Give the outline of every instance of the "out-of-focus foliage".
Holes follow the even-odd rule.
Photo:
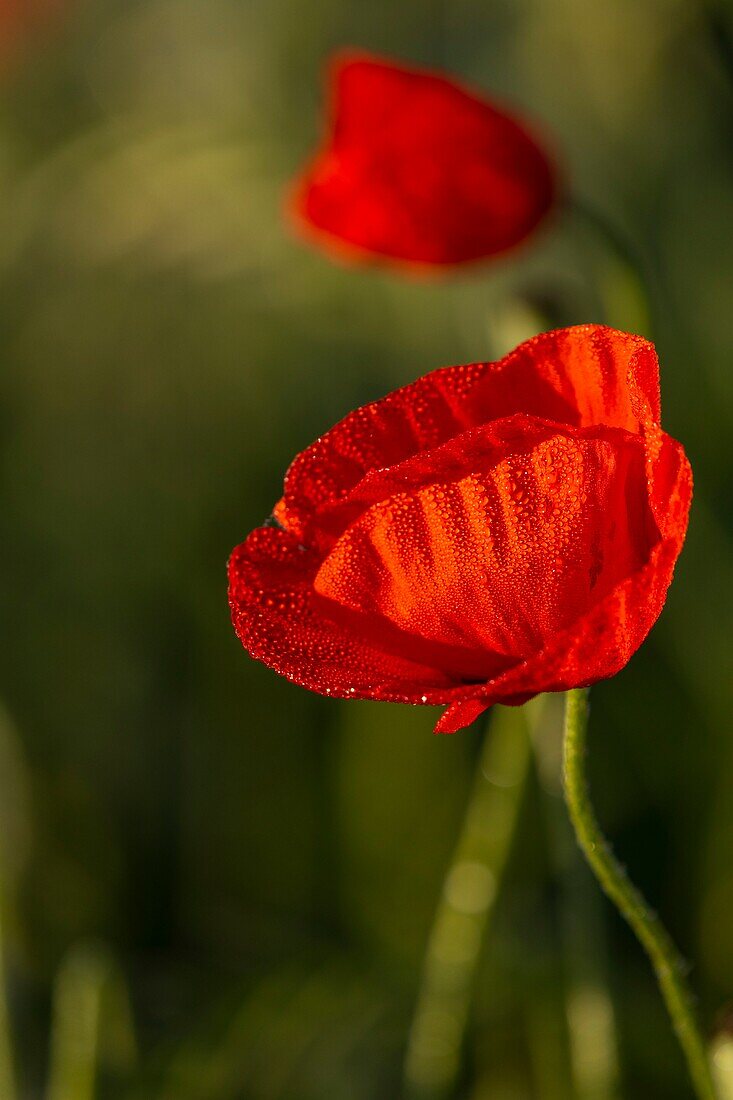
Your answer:
[[[459,0],[437,3],[377,0],[68,0],[3,58],[0,92],[0,600],[4,633],[0,674],[0,883],[14,1058],[25,1097],[39,1097],[46,1079],[51,1007],[77,986],[107,988],[98,1022],[99,1095],[137,1100],[382,1100],[399,1095],[400,1067],[432,912],[460,821],[480,731],[436,740],[429,712],[378,704],[328,702],[289,685],[245,657],[227,621],[224,566],[229,549],[270,512],[289,458],[350,408],[441,364],[491,357],[527,334],[525,303],[540,301],[560,324],[600,319],[632,328],[641,322],[638,297],[600,234],[565,210],[517,255],[453,280],[408,283],[388,273],[341,269],[291,237],[281,217],[282,190],[317,137],[320,67],[329,49],[349,43],[449,69],[523,110],[551,140],[566,184],[633,240],[652,292],[652,329],[662,360],[665,427],[685,444],[697,478],[691,530],[664,615],[649,642],[618,678],[593,690],[591,771],[601,816],[620,854],[696,965],[692,977],[708,1028],[733,992],[733,765],[729,656],[731,611],[730,438],[733,403],[733,217],[733,73],[725,70],[727,13],[692,0]],[[481,965],[460,1096],[474,1100],[567,1099],[563,983],[577,943],[563,932],[563,879],[571,872],[586,899],[595,889],[571,846],[558,865],[542,800],[557,799],[534,780]],[[595,943],[615,1005],[624,1100],[688,1097],[681,1062],[645,961],[621,922],[600,903]]]

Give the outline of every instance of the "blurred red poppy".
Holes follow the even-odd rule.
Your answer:
[[[530,233],[550,208],[554,193],[553,172],[545,154],[518,121],[441,74],[401,67],[370,55],[339,55],[331,68],[331,119],[325,144],[297,184],[292,206],[300,227],[313,232],[326,247],[356,259],[380,257],[415,265],[452,265],[481,259],[513,248]]]
[[[351,414],[294,459],[270,525],[255,530],[229,559],[230,603],[235,629],[250,654],[302,686],[333,696],[448,705],[436,729],[449,733],[466,725],[494,702],[518,704],[537,693],[584,686],[617,673],[641,644],[660,613],[685,534],[692,487],[691,471],[682,447],[661,430],[657,359],[653,345],[640,338],[594,324],[537,335],[500,361],[440,369]]]

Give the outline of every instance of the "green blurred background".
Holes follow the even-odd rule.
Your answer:
[[[730,445],[733,416],[733,85],[728,11],[691,0],[369,0],[58,0],[53,18],[14,38],[5,9],[0,71],[0,699],[0,873],[7,1007],[20,1097],[59,1100],[395,1100],[426,940],[463,813],[482,729],[435,739],[432,710],[323,700],[287,683],[246,657],[229,626],[224,566],[230,549],[269,513],[291,457],[349,409],[442,364],[495,357],[546,323],[601,321],[652,332],[660,350],[665,427],[685,444],[697,479],[689,537],[662,620],[626,671],[593,690],[591,774],[600,816],[619,853],[683,947],[708,1033],[733,995],[733,757],[731,679]],[[347,44],[449,69],[523,111],[546,137],[568,187],[634,243],[652,299],[648,321],[632,278],[597,227],[563,210],[518,254],[446,280],[414,283],[382,271],[343,269],[291,237],[281,215],[283,189],[318,138],[323,58]],[[649,968],[630,934],[604,901],[578,933],[567,933],[568,881],[592,909],[596,888],[572,846],[551,844],[547,813],[560,806],[555,786],[532,776],[480,964],[456,1096],[472,1100],[576,1100],[568,1075],[568,980],[581,954],[595,958],[614,1018],[622,1100],[684,1100],[692,1095]],[[46,1087],[50,1049],[81,1064],[98,1031],[98,1076]]]

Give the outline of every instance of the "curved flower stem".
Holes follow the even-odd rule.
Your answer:
[[[603,889],[629,924],[650,958],[675,1031],[685,1056],[697,1097],[701,1100],[716,1100],[717,1095],[707,1052],[695,1018],[691,996],[684,974],[684,964],[662,923],[630,881],[623,867],[616,858],[598,823],[592,806],[584,765],[588,719],[588,689],[575,689],[566,692],[563,774],[565,798],[578,843]]]
[[[456,849],[447,872],[427,948],[418,998],[409,1038],[404,1071],[405,1095],[415,1100],[439,1100],[452,1095],[460,1067],[461,1049],[467,1020],[474,977],[483,940],[512,843],[530,763],[530,747],[525,709],[495,707],[477,763],[473,786]]]

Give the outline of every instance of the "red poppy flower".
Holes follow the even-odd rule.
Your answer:
[[[653,345],[640,338],[594,324],[537,335],[500,361],[440,369],[352,413],[294,459],[270,525],[255,530],[233,553],[229,566],[231,610],[236,631],[250,654],[302,686],[333,696],[448,705],[436,729],[449,733],[466,725],[494,702],[517,704],[540,692],[588,685],[618,672],[641,644],[660,613],[685,534],[692,487],[691,472],[682,447],[661,430],[657,359]]]
[[[406,68],[367,55],[339,57],[333,65],[331,79],[331,126],[325,145],[297,184],[293,205],[298,223],[336,250],[360,258],[376,255],[412,264],[447,265],[477,260],[512,248],[533,230],[553,202],[554,176],[545,155],[519,122],[440,74]]]

